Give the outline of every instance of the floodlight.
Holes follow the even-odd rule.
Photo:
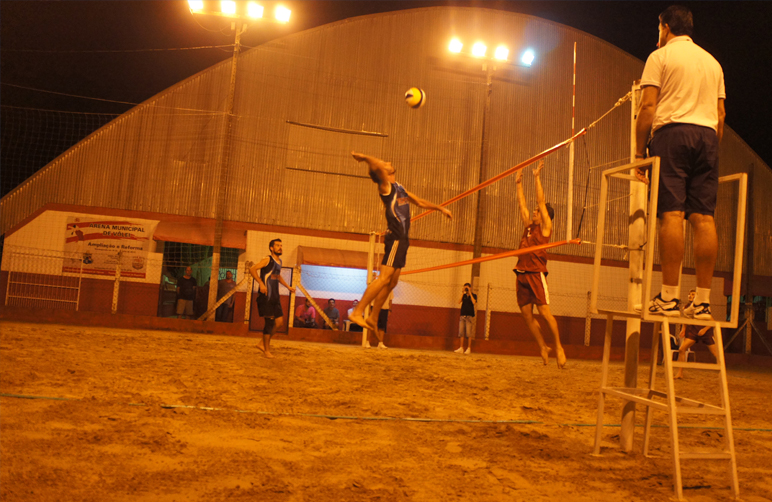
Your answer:
[[[486,53],[487,48],[484,43],[480,42],[478,42],[474,44],[472,48],[472,52],[473,56],[478,57],[484,57]]]
[[[533,50],[531,49],[527,49],[523,54],[521,60],[522,63],[528,66],[530,66],[535,58],[535,55]]]
[[[220,2],[221,12],[226,15],[236,15],[236,1],[224,0]]]
[[[247,13],[248,17],[253,18],[262,18],[264,9],[263,7],[255,2],[249,2],[247,5]]]
[[[281,6],[277,6],[275,10],[275,17],[277,21],[286,23],[290,21],[291,10],[285,7]]]

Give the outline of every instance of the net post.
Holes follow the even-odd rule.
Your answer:
[[[375,264],[375,246],[378,233],[376,232],[370,232],[369,236],[367,264],[366,287],[372,282],[373,275],[373,271]],[[361,347],[366,347],[369,334],[369,330],[365,328],[362,333]],[[365,318],[369,317],[371,307],[367,304],[364,308],[364,312]]]
[[[568,183],[566,229],[566,240],[570,240],[572,233],[573,211],[573,192],[574,174],[575,152],[575,143],[573,140],[569,146],[569,160]],[[576,69],[577,43],[574,41],[573,50],[573,71],[572,94],[572,108],[571,131],[572,138],[575,134],[575,107],[576,97],[575,93],[576,87]]]
[[[641,304],[643,310],[642,287],[644,264],[643,246],[646,241],[646,184],[633,182],[630,185],[629,214],[630,218],[628,240],[629,265],[628,300],[627,311],[633,311],[636,304]],[[627,318],[626,322],[624,386],[628,388],[637,388],[637,381],[641,323],[640,319]],[[624,402],[621,422],[620,443],[623,450],[627,452],[632,451],[635,422],[635,401]],[[641,103],[641,91],[640,81],[636,80],[631,87],[630,162],[635,162],[636,146],[636,122]],[[654,249],[653,242],[648,242],[650,252]],[[629,174],[634,175],[632,168]]]
[[[115,271],[114,287],[113,292],[112,304],[111,313],[116,315],[118,303],[121,268],[121,259],[122,253],[120,250],[117,254],[117,261]]]

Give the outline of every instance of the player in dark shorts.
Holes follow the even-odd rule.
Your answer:
[[[547,365],[551,348],[545,343],[540,326],[533,316],[533,306],[536,305],[538,311],[544,318],[555,340],[557,364],[560,369],[564,368],[566,361],[565,353],[560,341],[557,323],[549,308],[549,294],[546,279],[547,273],[547,252],[542,250],[520,256],[514,271],[517,275],[517,301],[526,324],[539,345],[542,359]],[[522,184],[522,171],[518,172],[516,179],[518,201],[520,216],[525,226],[519,248],[526,248],[548,243],[552,232],[553,208],[546,204],[543,190],[539,175],[545,164],[541,161],[533,171],[536,187],[537,207],[530,216],[525,200]]]
[[[270,351],[270,341],[275,331],[283,326],[284,322],[279,292],[279,283],[294,293],[295,288],[287,284],[285,280],[281,277],[282,261],[280,257],[282,253],[282,243],[280,239],[272,239],[269,244],[270,254],[249,269],[250,273],[258,283],[259,289],[256,301],[258,308],[259,315],[265,319],[262,341],[258,341],[258,348],[269,358],[273,357]]]
[[[420,198],[409,192],[395,181],[395,168],[388,162],[363,154],[351,152],[355,160],[367,163],[370,177],[377,184],[381,201],[384,205],[388,228],[385,238],[385,249],[379,275],[367,288],[361,300],[349,318],[352,322],[377,334],[379,338],[379,348],[386,348],[377,327],[377,323],[382,306],[398,282],[401,269],[405,266],[407,251],[409,246],[410,212],[409,203],[414,204],[422,208],[440,211],[448,218],[453,219],[449,210]],[[366,320],[363,316],[364,310],[372,301],[373,310]]]
[[[713,327],[705,326],[683,325],[679,335],[682,340],[678,350],[678,361],[687,361],[687,351],[699,341],[705,344],[716,359],[718,359],[717,350],[714,338]],[[685,310],[694,304],[695,291],[690,291],[688,303]],[[673,377],[677,379],[683,378],[683,368],[679,368],[677,374]]]

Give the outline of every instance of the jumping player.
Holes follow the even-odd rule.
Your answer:
[[[375,333],[379,339],[379,348],[385,348],[382,336],[377,326],[380,311],[384,303],[398,283],[401,270],[405,265],[407,252],[409,246],[410,212],[409,202],[422,208],[437,210],[443,213],[447,218],[452,219],[452,215],[449,210],[427,201],[409,192],[394,180],[396,169],[389,162],[351,151],[353,158],[359,162],[367,162],[371,179],[377,184],[381,200],[384,205],[388,228],[385,238],[385,251],[378,278],[371,282],[360,301],[349,318],[354,323]],[[363,310],[373,301],[373,310],[366,320],[363,316]]]
[[[547,364],[551,348],[545,343],[539,323],[533,317],[533,305],[535,304],[539,313],[543,316],[555,340],[558,367],[563,368],[567,360],[560,341],[557,323],[549,308],[549,295],[546,279],[547,273],[547,252],[542,250],[520,256],[514,271],[517,275],[517,301],[527,326],[539,345],[542,359]],[[526,204],[522,184],[522,171],[518,172],[516,179],[520,216],[525,226],[519,248],[522,249],[548,243],[552,232],[553,208],[546,203],[539,175],[545,164],[541,160],[533,172],[535,179],[537,206],[531,217]]]
[[[283,326],[284,322],[278,287],[280,283],[294,294],[295,288],[287,284],[281,276],[282,261],[280,257],[282,253],[282,239],[272,239],[269,244],[270,254],[249,269],[250,273],[259,284],[259,290],[257,298],[258,314],[265,319],[262,341],[258,341],[258,348],[269,358],[273,358],[270,349],[270,342],[275,331]]]

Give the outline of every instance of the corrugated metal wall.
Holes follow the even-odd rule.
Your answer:
[[[437,7],[354,18],[293,35],[244,52],[239,61],[235,99],[233,137],[225,219],[316,229],[364,233],[384,227],[382,208],[363,166],[351,159],[349,151],[358,150],[391,160],[398,169],[397,177],[410,191],[435,202],[442,202],[570,136],[573,42],[578,45],[576,129],[586,126],[613,106],[641,74],[643,63],[607,43],[579,31],[533,17],[485,9]],[[60,157],[0,202],[3,233],[49,201],[214,218],[230,61],[225,61],[167,90],[96,132]],[[613,112],[576,143],[573,229],[582,217],[581,237],[594,242],[601,169],[625,163],[629,154],[630,104]],[[493,50],[500,42],[509,46],[514,61],[527,46],[536,52],[533,67],[498,66],[492,75],[488,165],[479,172],[486,75],[481,63],[448,54],[447,45],[453,35],[469,44],[481,38]],[[514,177],[510,177],[483,191],[483,246],[516,248],[522,228],[517,216]],[[452,223],[434,214],[416,223],[412,235],[416,239],[471,244],[474,237],[476,194],[452,205]],[[568,148],[549,156],[543,176],[547,197],[556,209],[556,240],[566,236],[568,177]],[[754,187],[772,188],[772,174],[730,129],[723,140],[721,174],[754,170]],[[769,197],[754,196],[755,262],[757,273],[772,274],[766,260],[772,245]],[[605,242],[627,243],[627,184],[615,181],[611,188],[612,209]],[[733,231],[732,193],[723,198],[717,218],[723,238]],[[427,106],[411,111],[403,101],[404,92],[414,85],[427,91]],[[591,256],[592,246],[571,246],[555,252]],[[718,270],[731,270],[732,255],[720,255]],[[526,197],[535,202],[532,178],[526,171]],[[609,258],[623,258],[624,251],[609,249]]]

